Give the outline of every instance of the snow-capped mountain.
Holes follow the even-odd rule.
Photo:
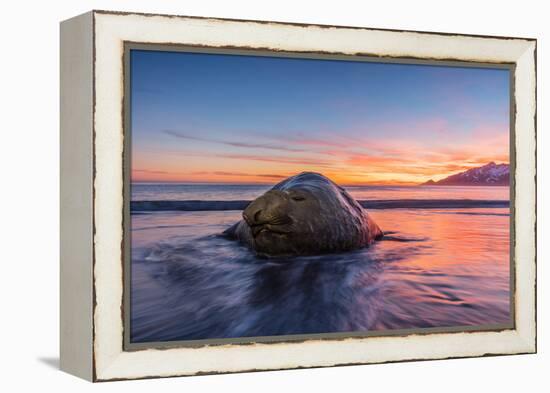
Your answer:
[[[475,168],[473,168],[438,181],[430,180],[422,185],[442,185],[485,186],[505,186],[509,185],[509,164],[495,164],[493,161],[483,166]]]

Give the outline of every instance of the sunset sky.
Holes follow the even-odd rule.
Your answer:
[[[457,172],[493,161],[509,162],[509,70],[456,67],[280,58],[131,50],[132,181],[157,182],[270,183],[303,171],[320,172],[341,184],[416,184],[432,179],[437,180]]]

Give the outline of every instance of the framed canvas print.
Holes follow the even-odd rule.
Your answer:
[[[497,355],[536,352],[536,40],[529,39],[174,16],[93,11],[61,23],[61,369],[95,381]]]

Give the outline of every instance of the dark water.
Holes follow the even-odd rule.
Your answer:
[[[159,212],[132,214],[131,325],[131,341],[138,342],[360,331],[376,331],[393,329],[498,324],[509,322],[509,210],[504,208],[464,209],[392,209],[371,211],[372,217],[389,236],[367,249],[347,253],[282,260],[256,258],[248,249],[216,235],[239,219],[240,211],[206,212]]]

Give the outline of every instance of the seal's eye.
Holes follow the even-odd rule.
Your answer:
[[[306,198],[302,196],[296,195],[294,196],[292,196],[291,199],[295,201],[304,201]]]

